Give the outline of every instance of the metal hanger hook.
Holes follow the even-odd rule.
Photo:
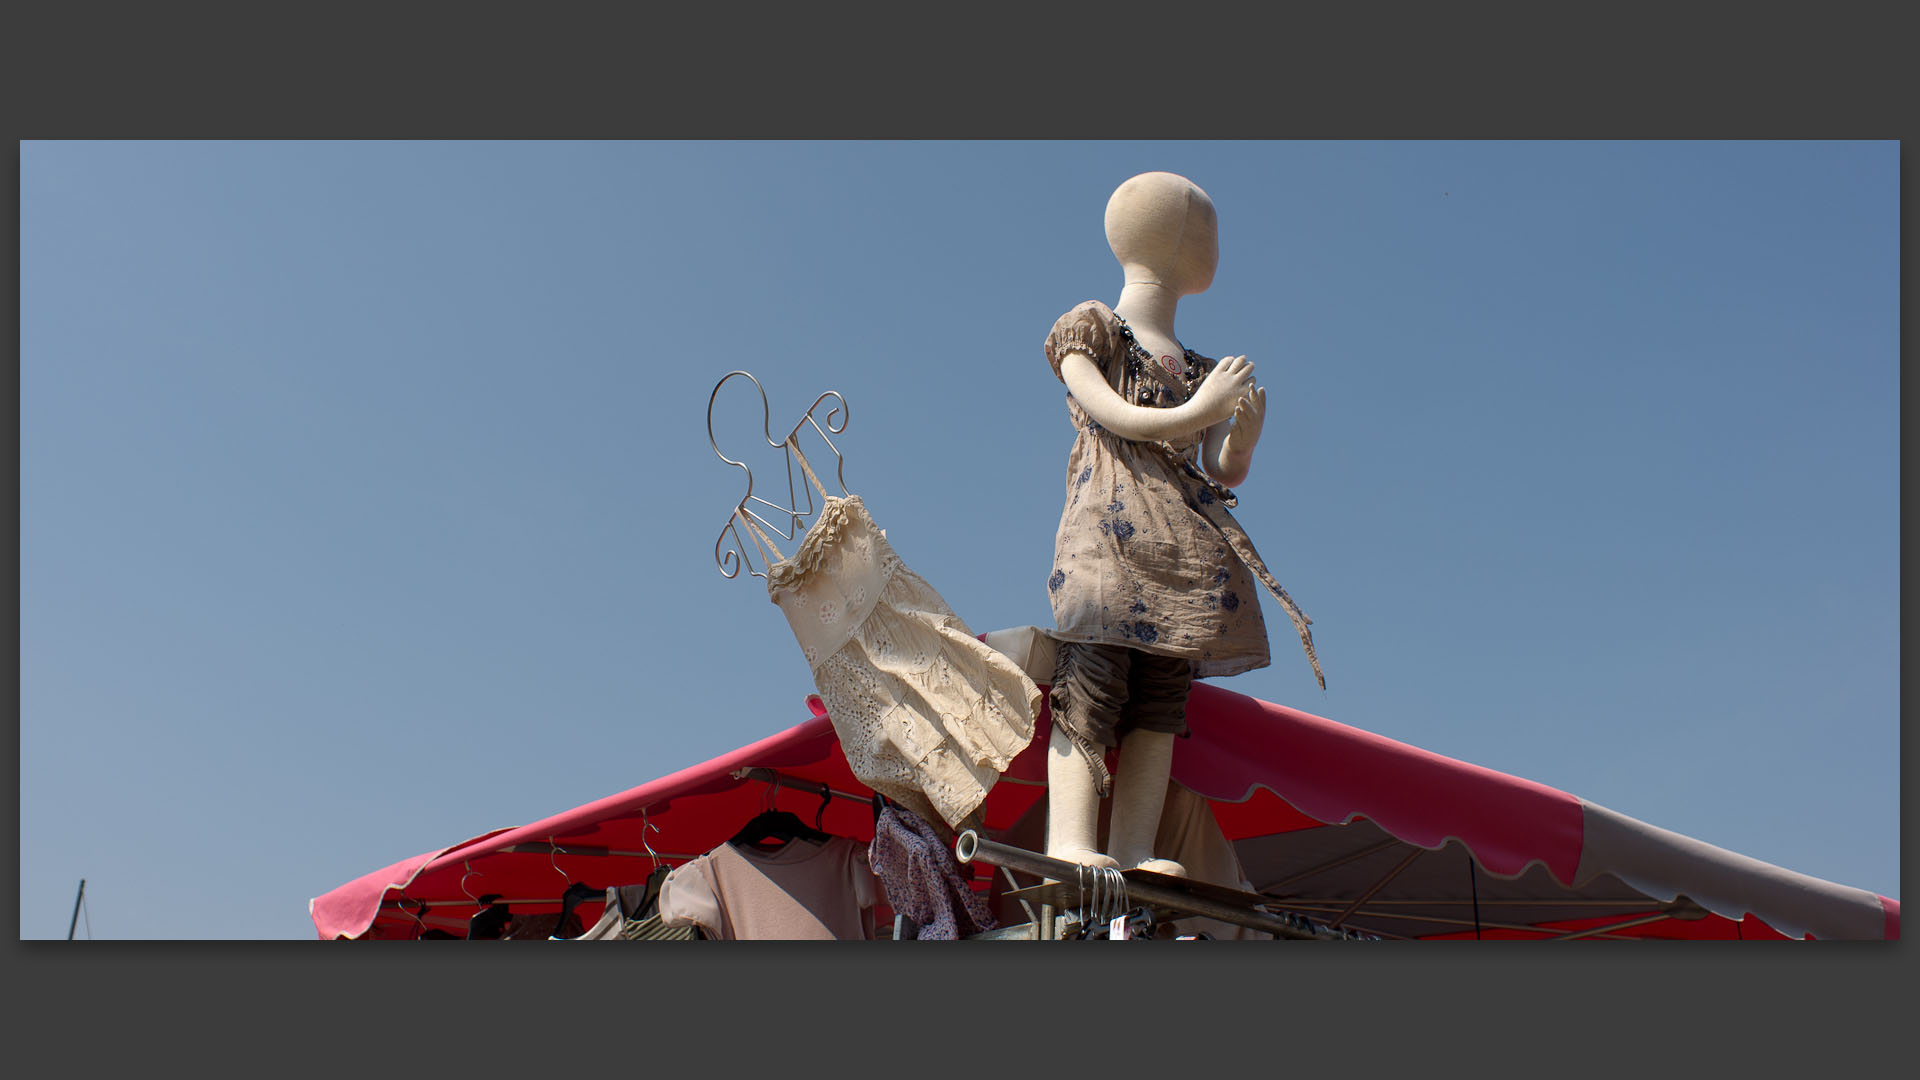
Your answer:
[[[420,904],[420,913],[408,910],[407,903],[410,899],[403,893],[400,898],[399,907],[401,911],[409,916],[415,924],[414,935],[416,939],[423,935],[426,928],[421,912],[425,912],[426,906],[424,902],[414,901]]]
[[[643,807],[642,814],[643,818],[642,837],[643,846],[647,852],[655,868],[661,865],[660,855],[652,848],[647,836],[648,830],[660,831],[658,826],[652,824],[648,819],[647,810]]]

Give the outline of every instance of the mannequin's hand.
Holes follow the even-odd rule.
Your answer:
[[[1262,434],[1266,409],[1266,387],[1256,387],[1241,397],[1236,405],[1226,441],[1227,453],[1235,457],[1250,456]]]
[[[1223,358],[1206,377],[1195,391],[1192,403],[1209,426],[1235,415],[1238,401],[1253,387],[1254,365],[1243,356]],[[1264,413],[1264,402],[1260,409]]]
[[[1230,423],[1223,421],[1208,429],[1202,457],[1203,468],[1216,480],[1229,487],[1235,487],[1244,482],[1249,474],[1254,450],[1262,433],[1267,405],[1265,387],[1253,387],[1236,400]]]

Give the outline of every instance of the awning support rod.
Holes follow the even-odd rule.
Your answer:
[[[1401,921],[1410,921],[1468,928],[1476,926],[1475,921],[1426,914],[1387,911],[1371,906],[1356,913],[1362,916]],[[1484,920],[1476,925],[1489,929],[1521,931],[1543,935],[1543,940],[1550,940],[1565,932],[1559,928]],[[1275,906],[1309,913],[1323,913],[1335,910],[1332,904],[1319,906],[1288,901]],[[1601,927],[1592,932],[1603,935],[1619,927]],[[1385,931],[1371,930],[1367,932],[1386,936]],[[1617,940],[1633,940],[1625,937]]]
[[[873,801],[871,795],[861,795],[831,788],[824,784],[791,776],[766,767],[745,767],[733,770],[731,774],[734,779],[751,779],[775,784],[779,787],[803,791],[818,796],[829,796],[869,804]]]
[[[1549,940],[1570,940],[1603,934],[1657,922],[1673,917],[1670,913],[1663,912],[1658,914],[1579,931],[1563,934]]]
[[[1129,897],[1180,914],[1200,916],[1271,933],[1277,937],[1298,940],[1349,940],[1347,933],[1332,930],[1301,917],[1288,918],[1146,882],[1129,880],[1126,887]],[[975,830],[964,830],[956,841],[955,856],[962,864],[977,860],[1064,882],[1076,880],[1081,869],[1079,864],[1054,859],[1044,855],[981,838]]]
[[[381,903],[382,910],[399,910],[405,913],[410,907],[422,910],[438,907],[478,907],[476,900],[466,899],[449,900],[445,899],[419,900],[409,898],[404,900],[386,900]],[[532,907],[545,906],[556,909],[563,907],[563,899],[554,896],[515,898],[505,897],[494,900],[494,904],[527,906]],[[604,897],[597,896],[580,902],[584,904],[603,903]]]
[[[1405,858],[1378,880],[1335,917],[1329,925],[1336,929],[1340,928],[1350,916],[1381,889],[1395,878],[1423,853],[1424,849],[1415,846]]]
[[[620,850],[602,846],[568,843],[538,842],[523,842],[504,847],[488,854],[507,853],[553,853],[584,857],[626,857],[686,861],[699,856],[680,853]]]
[[[1384,840],[1359,850],[1295,873],[1282,879],[1260,887],[1257,891],[1270,894],[1274,890],[1365,857],[1405,842],[1389,836]]]

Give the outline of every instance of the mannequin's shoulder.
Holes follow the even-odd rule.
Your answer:
[[[1056,320],[1046,337],[1044,347],[1045,354],[1057,377],[1060,373],[1060,361],[1067,351],[1083,351],[1093,357],[1096,363],[1104,365],[1121,333],[1121,323],[1110,307],[1098,300],[1088,300],[1074,306]]]
[[[1109,326],[1117,326],[1120,320],[1113,310],[1101,300],[1089,299],[1074,306],[1061,316],[1057,323],[1065,323],[1073,321],[1093,321]]]
[[[1108,305],[1098,300],[1086,300],[1069,309],[1056,320],[1048,335],[1050,344],[1070,340],[1080,342],[1096,339],[1102,342],[1119,333],[1122,324],[1120,319]]]

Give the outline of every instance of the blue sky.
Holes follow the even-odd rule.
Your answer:
[[[1561,789],[1646,821],[1801,872],[1898,897],[1898,144],[1890,142],[1138,143],[53,143],[20,147],[20,936],[64,937],[78,880],[88,879],[83,937],[311,938],[306,899],[396,859],[579,805],[715,756],[804,719],[808,669],[759,580],[722,578],[712,548],[742,483],[707,445],[706,402],[721,375],[746,368],[766,386],[781,431],[827,388],[849,401],[845,473],[899,551],[977,631],[1051,621],[1044,591],[1072,432],[1039,344],[1056,316],[1082,299],[1116,300],[1122,279],[1101,233],[1106,197],[1131,174],[1174,170],[1206,188],[1220,213],[1221,265],[1212,289],[1182,302],[1177,328],[1197,352],[1248,354],[1269,391],[1270,419],[1237,515],[1313,626],[1328,685],[1323,693],[1269,599],[1274,665],[1220,684]],[[760,405],[733,383],[721,396],[721,446],[747,445]]]

